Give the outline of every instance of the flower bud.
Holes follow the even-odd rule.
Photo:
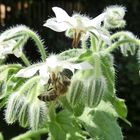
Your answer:
[[[121,28],[125,26],[125,23],[126,25],[124,18],[123,20],[125,13],[126,10],[125,7],[117,6],[111,6],[105,9],[105,11],[106,15],[104,20],[104,24],[105,28]]]
[[[120,45],[120,48],[121,52],[124,56],[128,56],[129,52],[131,55],[134,55],[136,51],[137,47],[138,46],[134,43],[127,41],[129,42],[126,42]],[[133,34],[133,33],[127,31],[127,32],[124,33],[126,34],[119,37],[119,41],[125,40],[129,39],[127,40],[132,39],[136,39],[136,38]]]
[[[20,97],[20,93],[16,92],[17,93],[12,93],[8,99],[8,101],[5,112],[5,118],[6,122],[10,124],[14,123],[17,119],[17,117],[22,106],[24,99],[21,95]]]
[[[97,78],[95,77],[91,77],[86,80],[85,79],[86,88],[85,92],[86,104],[88,107],[95,107],[99,104],[106,89],[106,82],[104,77],[102,76]]]
[[[29,117],[28,119],[29,114],[28,116],[29,103],[26,101],[24,101],[23,105],[20,110],[18,117],[19,124],[23,127],[27,127],[29,124],[29,119],[28,121]]]
[[[70,85],[68,93],[66,95],[68,100],[72,106],[74,106],[79,102],[82,97],[81,97],[84,90],[84,85],[82,80],[78,79],[75,77],[74,77],[71,82],[71,85]]]
[[[45,102],[39,101],[38,99],[34,101],[30,104],[29,109],[29,123],[30,127],[34,130],[36,130],[42,127],[43,127],[44,124],[46,120],[47,116],[47,108]]]

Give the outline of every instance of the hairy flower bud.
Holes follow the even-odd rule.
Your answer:
[[[126,25],[124,18],[123,20],[125,13],[126,10],[125,7],[117,6],[109,6],[111,7],[107,7],[105,10],[106,15],[104,20],[104,24],[105,28],[121,28],[125,26],[125,23]]]
[[[121,52],[124,56],[128,56],[129,52],[131,55],[134,55],[136,51],[137,47],[138,46],[134,43],[127,41],[129,42],[126,42],[120,45],[120,48]],[[123,32],[126,34],[119,37],[119,41],[127,40],[128,38],[128,40],[131,39],[136,39],[136,38],[133,33],[126,31],[127,32]]]
[[[97,78],[95,77],[91,77],[84,81],[87,83],[85,83],[86,85],[85,95],[86,101],[86,105],[90,107],[95,107],[99,104],[106,89],[106,82],[104,77],[102,76]]]
[[[29,109],[29,123],[30,127],[34,130],[36,130],[42,127],[43,127],[44,124],[46,120],[47,116],[47,108],[45,102],[39,101],[38,99],[34,101],[30,104]]]
[[[22,106],[23,102],[23,97],[19,95],[19,94],[17,91],[16,93],[12,93],[8,99],[8,101],[5,112],[5,118],[6,122],[10,124],[14,123],[17,119],[17,117]]]
[[[83,81],[74,77],[71,82],[71,85],[70,85],[68,93],[66,94],[67,96],[67,98],[71,105],[74,106],[79,102],[82,97],[81,97],[84,90],[84,86]]]
[[[24,101],[23,105],[20,110],[18,117],[19,124],[23,127],[27,127],[29,124],[28,116],[30,115],[28,115],[29,103],[26,101]]]

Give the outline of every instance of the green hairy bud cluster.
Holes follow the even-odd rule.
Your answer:
[[[106,17],[104,21],[104,26],[107,28],[120,28],[124,27],[126,23],[124,19],[123,19],[125,15],[125,11],[126,11],[125,7],[117,6],[111,6],[109,7],[108,7],[105,9]]]

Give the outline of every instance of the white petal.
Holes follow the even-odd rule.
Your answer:
[[[58,59],[55,55],[53,55],[49,56],[46,60],[46,64],[49,70],[52,71],[59,71],[61,68],[63,64],[62,65],[63,62]]]
[[[67,63],[66,62],[63,66],[64,69],[68,69],[72,71],[74,74],[75,67],[74,69],[73,64]]]
[[[10,44],[6,44],[2,46],[0,46],[1,48],[1,50],[0,50],[3,55],[12,54],[12,52],[13,46],[9,45]]]
[[[72,64],[72,65],[75,69],[84,70],[89,69],[93,69],[93,66],[87,62],[83,62],[76,64]]]
[[[55,31],[60,32],[66,31],[70,26],[68,26],[70,25],[64,22],[58,22],[57,23],[56,18],[51,18],[47,20],[47,22],[42,26],[45,26]]]
[[[106,42],[106,43],[110,45],[111,43],[110,37],[106,35],[102,34],[100,36],[102,40]]]
[[[107,43],[108,44],[112,43],[111,42],[109,33],[106,32],[102,30],[98,29],[94,29],[90,30],[92,32],[100,39]]]
[[[53,7],[52,9],[54,12],[56,16],[56,18],[58,22],[69,21],[70,16],[66,13],[66,11],[61,8],[57,7]]]
[[[40,79],[41,85],[44,85],[48,82],[49,78],[49,73],[46,65],[44,65],[40,68],[39,73],[40,75]]]
[[[102,20],[103,21],[105,17],[105,13],[103,13],[99,15],[90,21],[90,25],[94,26],[95,27],[100,27],[101,25]]]
[[[37,65],[33,65],[33,66],[28,67],[24,69],[22,69],[14,76],[17,77],[21,77],[28,78],[33,76],[40,68],[39,64],[37,67]]]

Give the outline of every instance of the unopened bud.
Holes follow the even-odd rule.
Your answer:
[[[105,28],[120,28],[124,27],[126,23],[124,19],[123,20],[125,13],[126,10],[125,7],[117,6],[109,6],[111,7],[107,7],[105,10],[106,16],[105,17],[104,24]]]
[[[81,98],[84,89],[84,85],[82,80],[74,78],[73,78],[71,82],[71,85],[70,85],[68,93],[66,94],[67,96],[67,98],[71,105],[74,106],[79,102],[82,97]]]
[[[18,114],[22,106],[23,102],[23,97],[19,95],[19,94],[17,91],[16,93],[12,93],[8,99],[8,101],[5,112],[5,119],[8,124],[10,124],[14,123],[17,119]]]
[[[88,78],[85,82],[87,83],[85,83],[86,85],[86,91],[85,93],[86,103],[88,107],[95,107],[99,104],[106,89],[106,83],[105,78],[101,76],[102,77],[95,78],[97,77],[92,77]]]
[[[19,124],[23,127],[27,127],[29,125],[29,121],[28,118],[29,120],[28,115],[29,103],[25,101],[24,101],[23,105],[20,110],[18,118]]]
[[[40,100],[36,100],[32,102],[29,107],[29,123],[30,127],[34,130],[36,130],[42,127],[43,127],[47,117],[47,108],[45,102],[39,101]]]
[[[124,56],[128,56],[129,52],[132,56],[133,55],[136,53],[137,45],[134,43],[127,41],[129,42],[126,42],[120,45],[120,48],[121,52]],[[131,39],[136,39],[136,38],[133,33],[126,31],[128,32],[123,32],[126,34],[119,37],[119,41],[127,40],[128,38],[128,40]]]

